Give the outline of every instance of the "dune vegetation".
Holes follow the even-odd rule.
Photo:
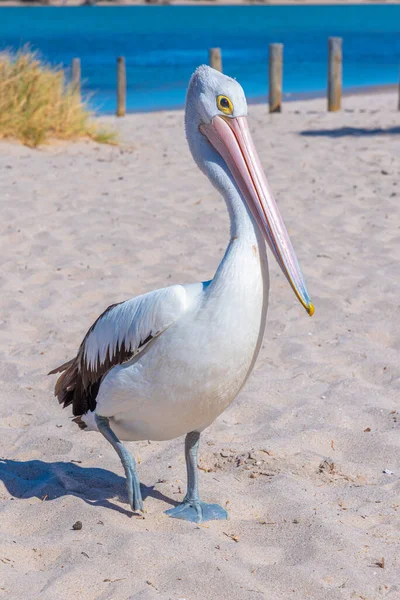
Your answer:
[[[36,53],[25,48],[15,54],[8,51],[0,52],[0,138],[16,139],[29,146],[34,147],[54,139],[71,140],[82,138],[89,138],[101,143],[116,143],[116,134],[112,130],[107,130],[95,123],[79,91],[72,84],[67,82],[64,71],[60,68],[50,66],[42,62]]]

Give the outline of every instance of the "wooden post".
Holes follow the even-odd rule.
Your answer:
[[[328,39],[328,111],[339,111],[341,107],[342,83],[342,38],[332,37]]]
[[[118,57],[117,60],[117,109],[116,113],[118,117],[124,116],[126,112],[126,78],[125,57]]]
[[[73,89],[78,92],[80,92],[81,80],[81,63],[79,58],[73,58],[72,61],[72,66],[71,70],[72,74],[71,80]]]
[[[222,62],[221,49],[219,48],[210,48],[209,51],[209,65],[213,68],[221,72],[222,73],[223,72],[222,67]]]
[[[269,113],[281,112],[282,108],[282,85],[283,63],[283,44],[277,43],[269,45]]]

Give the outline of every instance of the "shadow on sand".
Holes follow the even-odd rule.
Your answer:
[[[133,514],[128,505],[126,509],[115,504],[111,500],[116,498],[120,501],[127,503],[127,495],[124,478],[107,470],[99,468],[85,468],[73,463],[55,462],[48,463],[39,460],[19,461],[0,459],[0,478],[4,483],[9,493],[15,498],[24,499],[35,497],[42,499],[46,497],[46,501],[69,495],[78,497],[90,505],[101,506],[131,516]],[[149,496],[163,501],[173,506],[179,504],[155,489],[153,485],[149,487],[141,484],[141,488],[143,499]]]
[[[315,137],[323,136],[332,137],[338,137],[353,136],[358,137],[384,135],[391,135],[400,134],[400,126],[393,126],[393,127],[384,129],[380,128],[366,128],[344,127],[333,129],[309,130],[300,131],[300,135],[304,136]]]

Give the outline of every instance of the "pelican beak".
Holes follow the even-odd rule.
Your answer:
[[[314,307],[310,300],[298,262],[285,226],[263,170],[249,130],[246,117],[224,117],[217,115],[212,120],[210,124],[201,124],[200,129],[224,160],[232,174],[241,193],[277,261],[298,299],[311,317],[314,312]]]

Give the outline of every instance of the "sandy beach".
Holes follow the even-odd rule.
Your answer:
[[[269,115],[267,105],[251,106],[249,121],[259,153],[296,250],[317,312],[311,320],[296,300],[272,258],[270,303],[264,344],[251,379],[230,408],[204,433],[200,450],[200,489],[204,500],[221,503],[229,512],[230,520],[197,525],[165,517],[164,511],[182,499],[186,484],[183,439],[160,443],[139,442],[128,446],[138,459],[146,512],[134,517],[128,507],[122,468],[114,451],[98,433],[81,432],[53,397],[54,378],[45,373],[74,355],[91,322],[110,304],[159,287],[211,278],[228,242],[228,216],[223,202],[194,164],[185,141],[182,111],[130,115],[124,119],[102,118],[120,131],[121,143],[117,148],[86,142],[53,144],[35,151],[13,142],[0,143],[1,197],[0,400],[0,597],[9,600],[226,600],[397,600],[400,596],[400,459],[400,361],[400,234],[398,207],[400,200],[400,124],[396,93],[386,93],[345,97],[342,113],[327,113],[325,99],[290,102],[281,115]],[[83,529],[72,529],[79,520]]]

